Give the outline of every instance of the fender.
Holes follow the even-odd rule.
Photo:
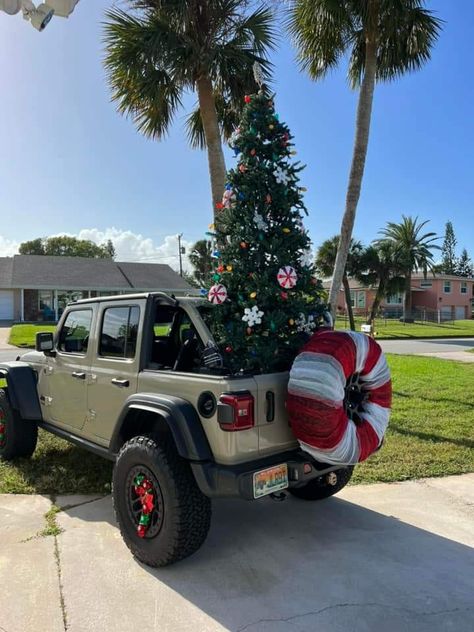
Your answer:
[[[117,454],[122,445],[121,432],[126,417],[130,410],[142,410],[158,414],[166,421],[174,440],[179,454],[184,458],[195,461],[205,461],[212,460],[212,453],[198,414],[190,402],[178,397],[148,393],[133,394],[127,399],[120,415],[110,442],[110,452]]]
[[[7,383],[8,395],[12,408],[17,411],[21,419],[32,421],[42,421],[42,413],[37,391],[37,381],[35,372],[30,365],[24,362],[16,361],[0,363],[0,374],[6,378]]]

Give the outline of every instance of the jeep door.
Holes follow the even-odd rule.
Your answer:
[[[97,342],[91,370],[91,377],[88,389],[88,422],[85,429],[89,439],[109,440],[126,399],[137,390],[137,378],[139,367],[139,333],[142,329],[141,322],[144,317],[145,301],[133,301],[128,302],[113,301],[100,303],[97,318]]]
[[[91,356],[91,351],[89,342],[94,313],[96,305],[92,304],[69,309],[60,327],[56,342],[55,357],[48,357],[46,370],[47,374],[47,388],[49,395],[45,400],[48,405],[44,408],[47,419],[59,424],[79,429],[83,428],[87,414],[87,386]]]

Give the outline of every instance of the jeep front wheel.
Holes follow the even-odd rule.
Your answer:
[[[203,495],[197,486],[188,463],[178,455],[174,445],[170,442],[160,446],[153,438],[138,436],[125,443],[118,456],[113,472],[113,497],[116,516],[124,541],[137,559],[150,566],[157,567],[169,565],[194,553],[204,543],[210,526],[211,508],[210,499]]]
[[[321,500],[329,497],[341,491],[349,482],[352,476],[353,470],[353,466],[338,469],[320,477],[312,480],[302,487],[290,488],[289,490],[292,495],[301,499],[308,500]]]
[[[33,453],[36,447],[37,442],[38,428],[36,422],[30,421],[22,420],[11,407],[5,390],[0,389],[0,459],[8,461],[16,458],[25,457],[30,457]]]

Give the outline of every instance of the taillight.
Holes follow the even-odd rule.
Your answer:
[[[248,429],[254,426],[254,399],[251,393],[247,391],[223,394],[219,397],[217,416],[218,422],[221,428],[226,431],[236,431]]]

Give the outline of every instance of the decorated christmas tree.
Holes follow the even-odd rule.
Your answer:
[[[222,203],[214,225],[210,226],[214,245],[213,256],[215,265],[208,297],[210,301],[219,305],[213,311],[214,334],[228,366],[235,370],[261,370],[265,372],[287,369],[310,333],[316,329],[321,321],[325,306],[321,300],[322,286],[315,276],[309,238],[303,224],[303,214],[307,214],[303,199],[304,188],[299,185],[299,175],[303,167],[297,162],[293,162],[294,151],[290,131],[275,112],[273,98],[261,89],[258,94],[245,97],[246,104],[241,123],[231,138],[231,145],[238,159],[237,167],[229,171]]]

